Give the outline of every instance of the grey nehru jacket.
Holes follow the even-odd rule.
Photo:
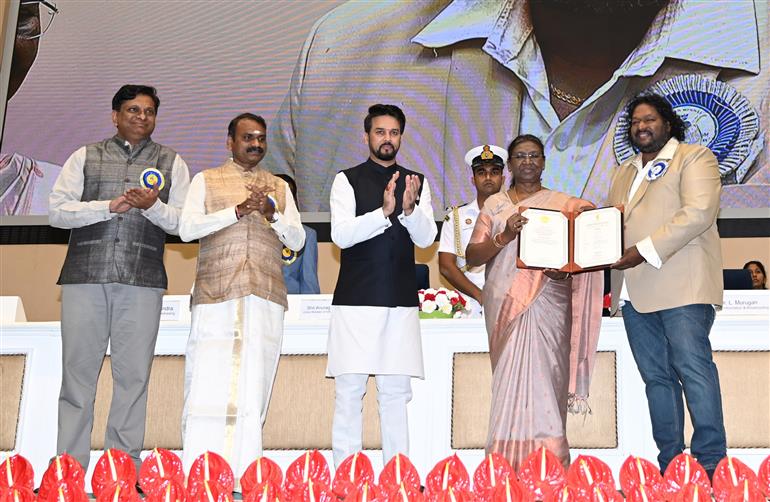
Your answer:
[[[67,255],[57,284],[94,284],[117,283],[144,287],[167,288],[167,279],[163,259],[166,232],[143,216],[140,209],[133,208],[109,220],[71,230]],[[122,195],[127,189],[139,187],[141,173],[148,168],[156,168],[162,173],[165,183],[159,194],[159,199],[166,204],[170,193],[172,166],[177,154],[174,150],[148,140],[130,149],[118,136],[86,146],[86,158],[84,166],[84,185],[81,201],[110,200]]]

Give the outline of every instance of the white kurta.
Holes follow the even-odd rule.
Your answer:
[[[418,312],[417,307],[333,306],[331,310],[330,331],[328,342],[328,355],[327,376],[335,376],[348,373],[408,375],[423,378],[424,374]],[[332,239],[339,247],[344,249],[382,234],[392,224],[380,208],[357,217],[354,191],[344,173],[338,173],[332,185],[330,202]],[[424,249],[432,244],[437,234],[437,228],[434,221],[429,184],[423,183],[420,199],[411,215],[398,214],[397,222],[406,228],[413,242]],[[372,297],[378,293],[373,290]]]
[[[459,221],[455,222],[454,211],[450,210],[442,227],[438,252],[450,253],[456,256],[456,266],[461,269],[466,266],[465,251],[472,235],[480,211],[477,198],[473,201],[457,208]],[[478,288],[482,289],[485,281],[485,264],[462,271],[464,275]],[[467,295],[463,295],[468,303],[467,307],[471,317],[480,317],[482,313],[481,305],[474,299]],[[456,238],[456,224],[459,225],[459,244]]]
[[[185,401],[182,420],[184,469],[188,471],[196,457],[208,450],[222,455],[230,464],[237,480],[255,458],[262,455],[262,429],[280,354],[284,312],[283,306],[252,295],[219,303],[193,305],[191,331],[186,350],[185,373]],[[207,215],[205,209],[205,180],[200,173],[193,178],[180,221],[180,236],[187,241],[209,235],[237,222],[234,206]],[[283,244],[295,251],[303,247],[305,234],[288,185],[286,191],[286,207],[283,214],[276,213],[277,222],[271,225]]]

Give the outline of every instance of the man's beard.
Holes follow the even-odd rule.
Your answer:
[[[384,161],[390,161],[395,159],[398,149],[393,145],[389,143],[385,143],[375,150],[371,150],[372,154],[378,159]],[[392,150],[390,153],[385,153],[381,150],[385,146],[390,146]]]
[[[631,141],[636,149],[643,153],[655,153],[660,151],[666,144],[670,138],[664,137],[656,138],[654,135],[650,143],[644,145],[640,145],[632,136]]]

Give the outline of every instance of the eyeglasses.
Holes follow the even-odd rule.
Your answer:
[[[39,15],[31,15],[20,8],[16,37],[26,40],[33,40],[42,37],[48,30],[53,22],[54,17],[59,13],[59,10],[54,2],[47,0],[21,0],[20,6],[40,4]]]
[[[522,161],[526,159],[537,160],[546,158],[543,154],[535,152],[526,153],[522,152],[516,154],[511,157],[517,161]]]

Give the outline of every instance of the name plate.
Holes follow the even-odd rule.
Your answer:
[[[284,319],[293,321],[302,320],[329,320],[331,312],[332,295],[328,294],[312,295],[288,295],[288,301],[289,307]]]
[[[770,290],[725,290],[723,298],[723,308],[720,314],[733,316],[770,318]]]
[[[26,322],[27,320],[21,297],[16,296],[0,296],[0,323],[4,323]]]
[[[317,299],[304,299],[300,301],[300,319],[329,319],[331,312],[331,302],[325,299],[315,300]]]
[[[160,321],[178,322],[183,321],[189,322],[191,318],[190,311],[190,295],[165,295],[163,298]]]

